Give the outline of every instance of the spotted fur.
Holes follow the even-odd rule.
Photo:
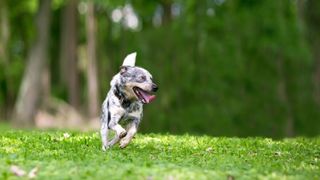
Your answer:
[[[130,59],[130,63],[127,59],[123,64],[126,66],[122,66],[119,73],[116,74],[112,79],[110,83],[111,87],[102,105],[102,109],[100,118],[101,120],[101,127],[102,149],[105,150],[111,147],[115,144],[120,141],[120,147],[123,148],[127,146],[136,133],[141,120],[143,115],[143,103],[136,96],[133,91],[133,87],[138,87],[146,91],[151,92],[155,92],[157,88],[155,90],[156,85],[153,83],[152,76],[148,71],[140,67],[134,66],[135,59]],[[115,131],[115,137],[110,141],[108,141],[108,134],[109,130]],[[133,56],[127,55],[131,58],[136,56]],[[121,127],[125,125],[125,128]]]

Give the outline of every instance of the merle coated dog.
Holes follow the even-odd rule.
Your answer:
[[[115,144],[120,141],[120,147],[123,148],[127,146],[136,133],[142,117],[143,115],[143,104],[149,103],[155,99],[155,95],[151,95],[158,90],[157,85],[153,82],[151,74],[143,68],[135,66],[136,53],[132,53],[127,56],[120,68],[120,72],[115,75],[111,81],[111,88],[106,97],[102,105],[101,124],[101,128],[102,148],[104,151]],[[108,143],[108,134],[109,130],[115,131],[115,137]],[[125,124],[125,130],[121,125]]]

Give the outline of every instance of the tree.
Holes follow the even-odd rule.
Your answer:
[[[94,10],[94,5],[92,1],[89,1],[88,3],[87,22],[86,27],[87,25],[87,44],[88,64],[87,72],[88,80],[88,99],[89,115],[90,117],[94,117],[98,116],[98,93],[99,95],[98,88],[97,72],[96,53],[96,38],[95,40],[96,28]]]
[[[171,21],[172,17],[172,11],[171,13],[172,9],[171,11],[172,5],[172,1],[170,0],[161,0],[160,2],[162,6],[163,10],[162,18],[163,24],[167,24]]]
[[[0,38],[0,63],[4,63],[4,64],[8,63],[8,59],[7,50],[8,42],[10,34],[9,23],[8,11],[6,1],[1,1],[0,4],[0,27],[1,25],[0,33],[1,31]]]
[[[305,10],[304,9],[303,12],[305,17],[307,29],[308,38],[312,49],[314,61],[314,66],[315,68],[313,77],[314,87],[315,85],[314,96],[316,101],[319,107],[320,107],[320,50],[319,52],[320,46],[320,33],[319,35],[320,29],[320,23],[319,25],[320,19],[320,1],[316,0],[308,0],[306,1]]]
[[[34,117],[39,107],[41,101],[42,85],[41,80],[42,80],[41,76],[43,73],[45,65],[48,59],[47,55],[49,39],[49,34],[51,14],[51,0],[39,0],[39,4],[38,11],[36,17],[36,29],[37,33],[35,42],[31,48],[29,53],[27,66],[21,83],[17,101],[16,102],[14,112],[14,121],[21,126],[28,126],[34,123]]]
[[[0,118],[6,117],[7,114],[6,114],[9,108],[7,107],[9,106],[8,101],[12,96],[9,91],[8,93],[9,80],[8,75],[7,75],[9,63],[8,50],[8,44],[10,36],[10,31],[9,16],[7,2],[4,0],[0,2],[0,28],[1,26],[0,33],[0,67],[4,68],[3,76],[2,78],[0,74],[0,82],[1,84],[1,79],[5,85],[0,90],[3,90],[3,94],[0,93],[0,100],[2,95],[4,100],[5,101],[4,106],[0,112]]]
[[[69,0],[64,8],[62,12],[61,27],[61,33],[60,65],[61,74],[60,75],[61,81],[67,85],[68,95],[68,100],[71,105],[76,108],[79,108],[80,101],[79,90],[79,75],[77,59],[77,8],[78,0]]]

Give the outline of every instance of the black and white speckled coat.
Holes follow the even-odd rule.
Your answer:
[[[127,56],[124,61],[119,73],[114,76],[110,84],[111,87],[102,105],[101,122],[101,128],[102,148],[105,150],[120,141],[120,147],[123,148],[127,146],[136,133],[143,115],[143,104],[151,102],[156,97],[150,93],[157,91],[157,85],[153,83],[151,74],[143,68],[134,66],[136,53],[134,53]],[[112,130],[116,132],[115,137],[108,143],[108,130]],[[125,129],[121,126],[124,125]]]

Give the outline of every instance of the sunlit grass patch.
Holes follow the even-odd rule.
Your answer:
[[[203,136],[158,134],[137,135],[129,146],[125,149],[120,149],[117,145],[106,152],[101,151],[100,136],[98,132],[89,132],[83,133],[71,131],[30,131],[6,129],[0,132],[0,179],[10,179],[15,176],[10,170],[11,165],[16,165],[27,172],[36,167],[40,168],[36,176],[40,179],[82,179],[121,179],[125,178],[138,179],[219,179],[233,178],[240,179],[320,179],[320,138],[300,138],[277,140],[266,138],[235,138]]]

